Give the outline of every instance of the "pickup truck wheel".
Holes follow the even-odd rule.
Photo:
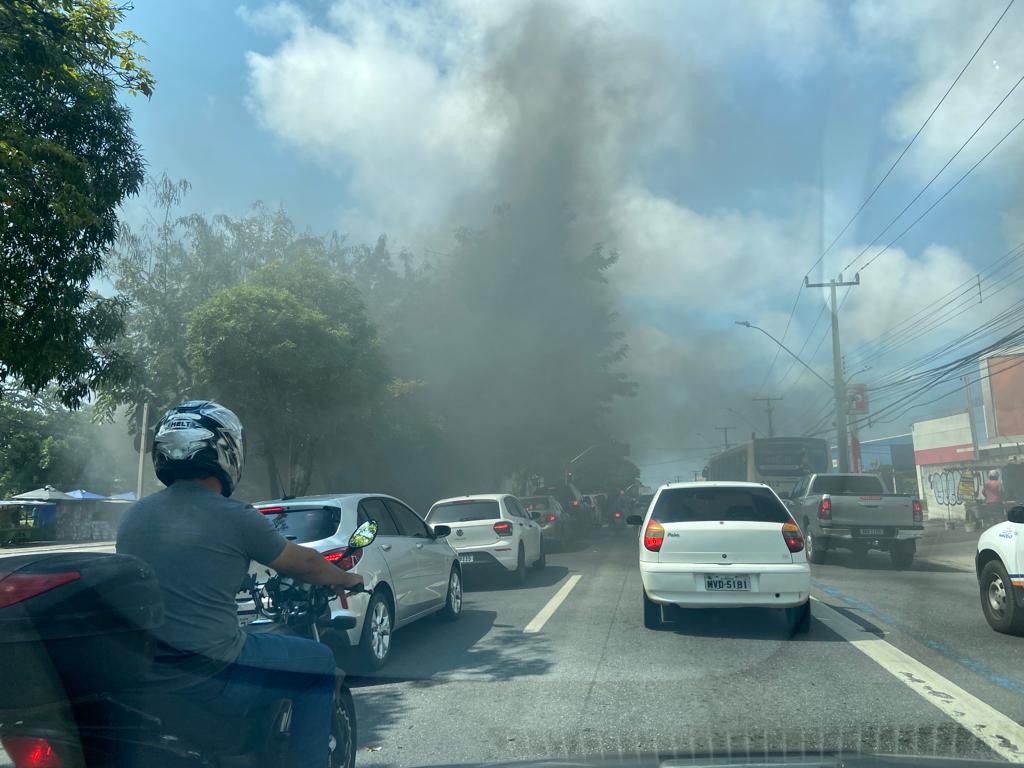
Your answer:
[[[826,549],[824,545],[824,540],[819,536],[814,534],[810,527],[806,525],[804,534],[805,548],[807,558],[810,563],[815,564],[824,564],[826,557]]]
[[[979,581],[980,594],[983,611],[990,626],[997,632],[1017,635],[1024,634],[1024,611],[1017,605],[1013,587],[1005,568],[999,560],[992,560],[984,566]]]
[[[891,561],[894,567],[901,569],[909,568],[912,564],[916,553],[916,546],[914,541],[905,541],[901,542],[895,542],[890,550],[890,555]]]
[[[661,605],[650,600],[644,590],[643,595],[643,615],[645,628],[654,630],[661,629],[664,625]]]

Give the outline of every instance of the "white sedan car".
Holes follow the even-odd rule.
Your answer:
[[[498,566],[511,575],[516,584],[525,583],[527,566],[541,569],[547,563],[541,526],[525,509],[518,498],[505,494],[466,496],[440,500],[432,506],[426,517],[429,525],[448,525],[453,532],[448,541],[457,551],[460,563],[465,570]]]
[[[673,605],[688,608],[776,607],[784,609],[792,632],[807,632],[810,624],[810,570],[806,558],[801,530],[777,495],[767,485],[735,482],[702,482],[663,485],[657,490],[644,516],[632,515],[627,522],[643,526],[639,542],[639,563],[643,586],[644,623],[647,628],[659,628],[664,623],[664,606]]]
[[[343,568],[362,575],[368,593],[331,601],[332,616],[355,614],[356,626],[347,631],[349,644],[357,647],[363,667],[379,670],[389,659],[394,631],[418,619],[437,613],[450,621],[459,618],[463,603],[462,571],[456,553],[447,540],[448,526],[430,527],[409,507],[397,499],[383,494],[346,494],[261,502],[252,505],[260,512],[271,517],[274,526],[288,539],[316,549]],[[376,541],[355,555],[342,559],[349,537],[356,527],[369,519],[378,523]],[[254,570],[260,579],[263,566],[256,566]]]
[[[989,625],[996,631],[1009,634],[1024,635],[1024,507],[1013,507],[1007,511],[1007,520],[991,527],[981,534],[977,545],[976,566],[982,608]]]

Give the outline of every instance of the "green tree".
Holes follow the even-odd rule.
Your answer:
[[[8,0],[0,5],[0,190],[0,340],[0,380],[15,376],[30,392],[39,392],[52,381],[62,402],[75,406],[98,380],[115,379],[126,374],[119,358],[102,353],[102,347],[122,331],[123,301],[101,297],[89,288],[117,231],[117,206],[128,196],[137,192],[145,175],[142,156],[131,127],[129,110],[118,99],[119,90],[150,96],[154,81],[137,49],[142,40],[130,31],[117,31],[126,9],[107,0]]]
[[[269,265],[255,275],[252,282],[223,290],[190,315],[185,352],[197,382],[208,393],[236,409],[267,464],[271,492],[298,495],[308,492],[319,460],[358,449],[373,402],[386,394],[388,381],[371,322],[352,283],[315,260],[308,257],[289,264]]]

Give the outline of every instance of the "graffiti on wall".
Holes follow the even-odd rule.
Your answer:
[[[961,505],[968,499],[977,499],[979,488],[979,476],[977,472],[966,469],[948,468],[933,472],[928,475],[928,483],[937,504],[945,506],[954,506]]]

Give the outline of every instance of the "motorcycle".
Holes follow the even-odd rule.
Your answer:
[[[197,701],[142,683],[156,645],[151,630],[162,622],[162,605],[153,575],[141,561],[126,555],[78,553],[7,557],[0,578],[0,595],[13,576],[21,597],[13,603],[0,599],[0,652],[8,651],[15,666],[7,665],[0,677],[0,740],[17,768],[105,768],[283,766],[289,741],[291,701],[286,699],[236,718],[210,712]],[[332,588],[305,584],[277,574],[260,585],[251,577],[245,585],[260,618],[245,627],[246,632],[276,632],[319,640],[321,623],[343,631],[355,625],[354,616],[326,617]],[[354,768],[356,747],[356,714],[352,697],[339,668],[332,717],[329,767]],[[376,536],[376,522],[363,523],[351,536],[346,555],[370,544]]]

